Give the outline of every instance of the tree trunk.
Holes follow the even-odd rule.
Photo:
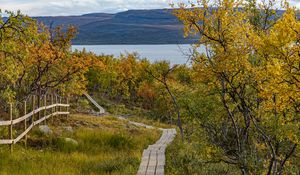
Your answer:
[[[164,81],[164,84],[168,92],[172,99],[174,107],[177,113],[177,125],[180,130],[181,138],[183,142],[184,140],[184,136],[182,124],[180,112],[180,109],[175,96],[174,96],[169,88],[168,83],[167,85],[166,81]]]

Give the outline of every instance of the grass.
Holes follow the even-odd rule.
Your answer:
[[[50,135],[44,135],[36,128],[30,132],[27,149],[25,149],[22,143],[15,144],[12,155],[9,152],[8,145],[0,146],[0,174],[6,175],[46,175],[50,174],[61,175],[77,175],[110,174],[120,174],[125,175],[136,174],[139,165],[142,152],[148,145],[154,143],[160,136],[159,130],[154,130],[141,128],[128,124],[128,122],[120,120],[110,116],[102,117],[93,117],[86,115],[73,115],[67,120],[54,120],[55,125],[48,124],[54,133]],[[63,126],[72,126],[74,132],[67,132]],[[67,142],[65,138],[71,138],[77,141],[77,143]]]

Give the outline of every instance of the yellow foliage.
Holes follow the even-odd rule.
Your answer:
[[[174,13],[184,25],[185,36],[192,35],[199,35],[199,40],[195,47],[203,45],[207,48],[205,54],[198,54],[193,65],[194,73],[197,80],[208,85],[211,92],[218,92],[220,96],[220,100],[223,104],[234,127],[239,129],[234,130],[237,140],[237,149],[251,149],[240,142],[247,142],[239,131],[256,133],[251,137],[258,152],[264,154],[279,142],[285,151],[278,153],[278,158],[282,160],[287,151],[294,144],[299,144],[300,134],[299,132],[300,90],[300,22],[296,14],[295,9],[289,6],[287,2],[283,1],[281,6],[286,10],[281,17],[278,15],[275,9],[277,1],[272,0],[256,4],[256,1],[235,0],[215,0],[211,1],[201,0],[195,4],[187,5],[181,3]],[[243,152],[239,152],[238,158],[241,164],[245,161],[242,157],[245,156]],[[256,134],[261,137],[256,137]]]

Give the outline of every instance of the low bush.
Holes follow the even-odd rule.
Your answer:
[[[69,141],[65,139],[67,138],[60,137],[58,138],[53,139],[53,143],[56,149],[62,152],[68,153],[76,151],[78,147],[78,143],[74,143],[73,141]]]

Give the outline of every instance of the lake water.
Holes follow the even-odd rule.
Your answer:
[[[73,45],[72,48],[73,50],[77,49],[78,50],[82,50],[84,47],[87,51],[91,51],[97,54],[100,54],[113,55],[116,57],[120,56],[121,53],[131,53],[136,52],[139,54],[140,58],[146,58],[153,62],[161,60],[166,60],[170,61],[171,64],[183,64],[187,62],[189,58],[189,55],[191,55],[191,45],[185,44],[181,44],[183,45]],[[203,51],[203,48],[201,48],[200,51]]]

